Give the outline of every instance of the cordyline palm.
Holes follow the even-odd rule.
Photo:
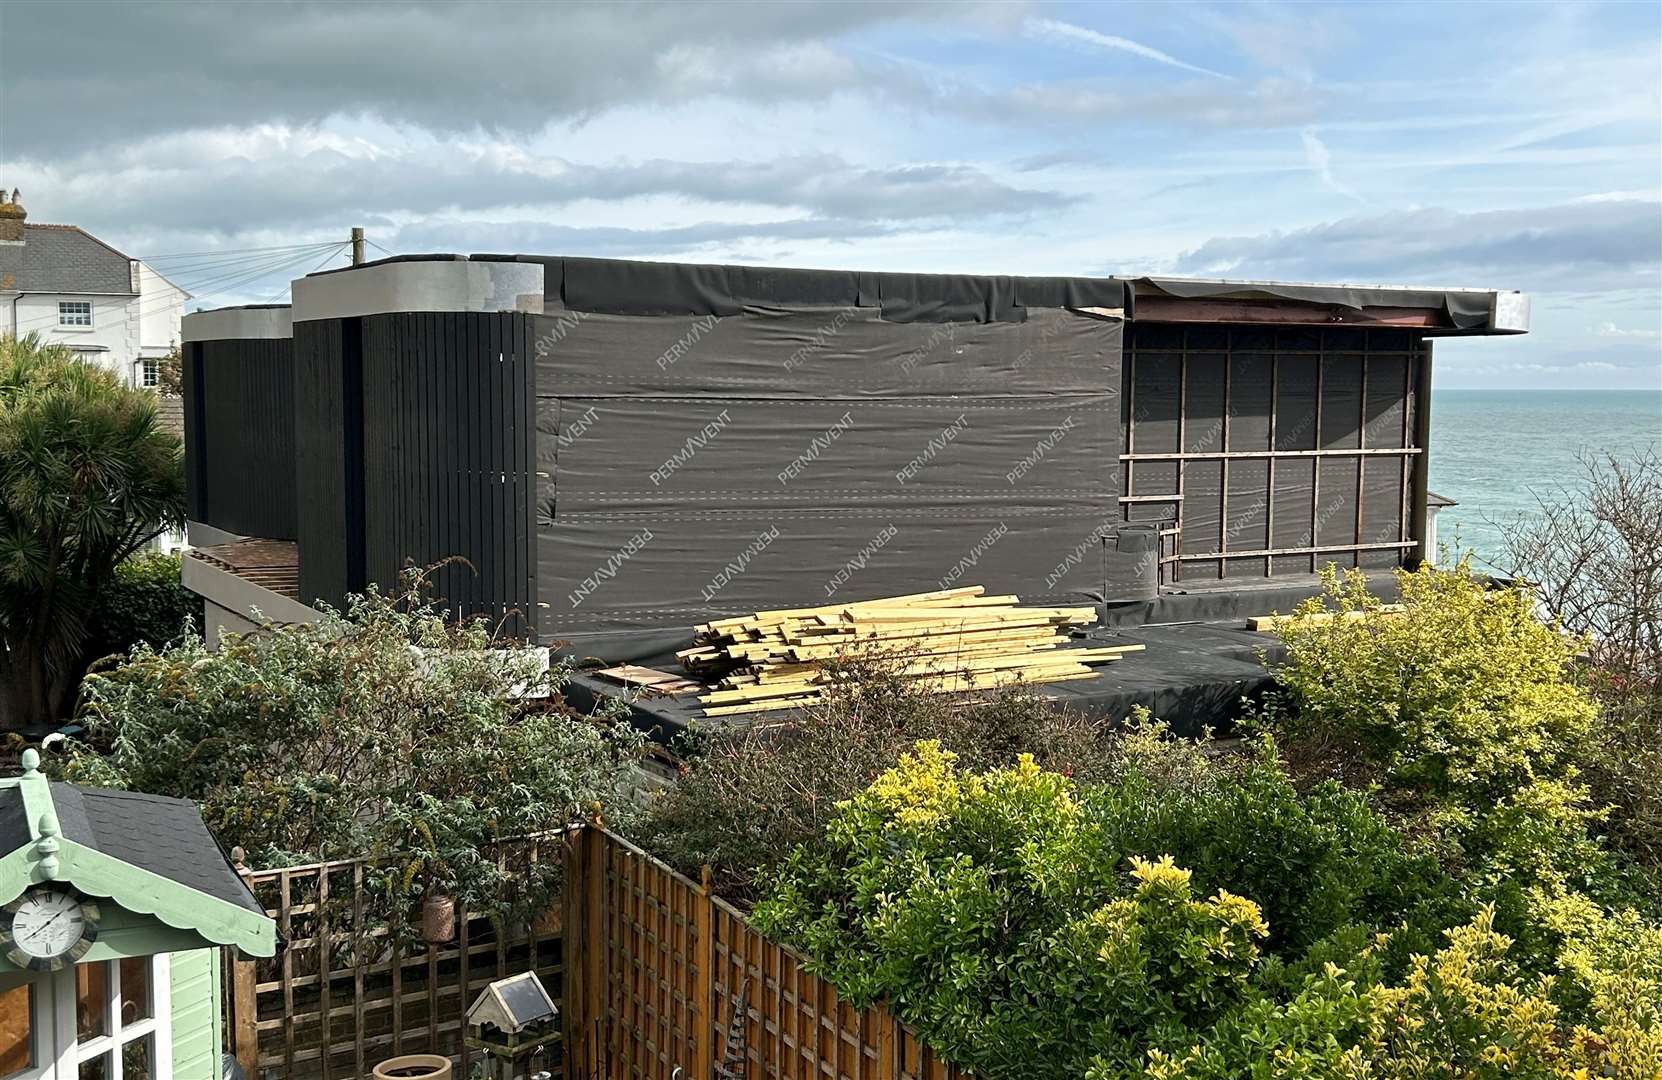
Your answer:
[[[36,334],[17,340],[0,337],[0,726],[11,731],[45,724],[67,716],[85,666],[84,650],[92,611],[116,564],[182,518],[184,485],[180,439],[160,426],[151,394],[123,386],[109,371],[77,360],[65,347],[43,344]]]

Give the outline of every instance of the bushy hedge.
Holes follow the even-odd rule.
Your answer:
[[[212,652],[194,634],[161,650],[139,646],[122,664],[87,678],[81,714],[88,733],[72,745],[61,771],[72,781],[192,798],[223,846],[241,845],[255,868],[368,855],[377,914],[398,921],[423,894],[449,896],[478,914],[517,916],[546,910],[557,883],[558,859],[530,862],[523,847],[502,843],[563,828],[598,812],[624,823],[632,804],[640,739],[627,725],[571,712],[556,693],[570,672],[531,649],[495,649],[485,620],[454,624],[424,600],[418,586],[395,598],[372,591],[310,624],[265,627],[245,635],[230,635]]]
[[[827,701],[810,709],[804,720],[788,725],[756,725],[696,735],[679,780],[654,800],[637,834],[644,847],[695,877],[703,865],[712,867],[717,887],[731,899],[751,899],[756,868],[778,865],[797,846],[819,837],[839,802],[867,786],[918,739],[940,739],[974,767],[1011,763],[1019,752],[1032,752],[1044,766],[1087,777],[1113,768],[1113,741],[1103,727],[1057,708],[1025,689],[1013,688],[970,704],[926,692],[881,664],[863,663],[836,668]]]
[[[926,741],[834,814],[821,844],[799,849],[775,875],[752,916],[762,929],[796,944],[856,1004],[882,999],[938,1050],[985,1076],[1018,1078],[1231,1077],[1653,1077],[1662,1064],[1661,931],[1632,912],[1611,914],[1583,899],[1580,910],[1561,909],[1560,980],[1516,961],[1512,940],[1495,929],[1493,908],[1480,906],[1427,950],[1391,960],[1393,938],[1450,911],[1441,902],[1454,883],[1434,867],[1403,851],[1403,839],[1343,792],[1294,795],[1268,752],[1254,755],[1196,800],[1211,805],[1184,825],[1247,811],[1241,833],[1209,838],[1202,829],[1126,829],[1119,812],[1143,794],[1132,777],[1091,793],[1024,757],[1016,766],[979,773],[960,770],[952,753]],[[1310,844],[1272,892],[1292,925],[1278,928],[1254,896],[1210,883],[1183,864],[1211,860],[1245,839],[1262,855],[1307,830],[1328,840]]]
[[[186,636],[193,629],[200,629],[202,600],[181,584],[181,558],[176,554],[149,552],[130,557],[117,565],[111,580],[104,584],[92,623],[87,655],[92,662],[124,654],[139,644],[158,650]]]
[[[1172,740],[1146,720],[1115,736],[1093,733],[1090,763],[1070,776],[1031,756],[966,758],[937,741],[922,741],[868,785],[815,806],[820,829],[762,870],[755,921],[798,947],[854,1001],[883,1000],[935,1047],[987,1078],[1128,1077],[1539,1078],[1662,1078],[1662,902],[1654,877],[1604,837],[1608,813],[1582,779],[1600,760],[1598,705],[1577,659],[1580,643],[1537,621],[1527,593],[1493,588],[1461,567],[1403,575],[1404,614],[1382,614],[1356,578],[1331,578],[1323,607],[1360,616],[1288,627],[1281,693],[1252,719],[1261,732],[1235,751]],[[798,775],[799,800],[819,791],[816,775]],[[742,793],[735,790],[727,820],[744,822]]]

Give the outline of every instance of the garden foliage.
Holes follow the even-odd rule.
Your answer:
[[[87,649],[102,594],[120,564],[166,528],[183,523],[184,484],[181,441],[158,422],[153,394],[123,385],[111,371],[76,357],[69,349],[32,336],[0,338],[0,728],[37,728],[68,719],[86,665]]]
[[[116,566],[110,581],[103,588],[91,629],[86,655],[94,662],[114,657],[118,659],[138,644],[160,649],[183,638],[191,629],[200,627],[203,600],[181,584],[181,557],[176,554],[148,552],[134,555]]]
[[[1578,643],[1535,621],[1527,594],[1490,587],[1461,568],[1403,575],[1404,615],[1383,616],[1354,580],[1332,579],[1328,602],[1365,616],[1288,629],[1282,695],[1256,718],[1266,730],[1235,750],[1174,740],[1147,719],[1111,739],[1091,776],[1071,778],[1026,755],[969,764],[937,741],[921,741],[892,767],[826,812],[822,831],[764,870],[754,920],[798,948],[854,1002],[884,1001],[931,1045],[984,1077],[1195,1078],[1662,1078],[1662,931],[1655,880],[1603,841],[1604,814],[1580,778],[1597,745],[1597,706],[1576,663]]]
[[[64,769],[68,779],[190,798],[200,803],[207,824],[226,847],[241,845],[255,868],[369,855],[388,917],[398,917],[423,893],[448,895],[480,914],[547,908],[559,860],[498,862],[513,838],[544,834],[600,811],[625,820],[639,739],[623,725],[574,714],[553,697],[569,669],[543,670],[538,651],[494,649],[485,623],[452,624],[413,595],[392,599],[372,592],[314,623],[230,636],[212,653],[194,636],[160,651],[141,646],[122,665],[87,678],[82,712],[88,740],[73,747]]]
[[[819,837],[839,802],[868,785],[919,739],[938,739],[972,768],[1012,762],[1018,752],[1031,752],[1043,766],[1087,778],[1111,769],[1114,741],[1077,715],[1060,710],[1025,689],[1011,688],[982,701],[963,703],[925,692],[881,664],[867,663],[839,667],[826,701],[810,708],[803,723],[787,726],[755,725],[700,735],[678,781],[654,800],[638,833],[643,845],[676,867],[696,876],[701,866],[711,865],[720,891],[736,899],[752,899],[755,868],[779,864],[796,846]]]

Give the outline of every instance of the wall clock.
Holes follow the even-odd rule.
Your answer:
[[[0,909],[0,947],[7,959],[18,967],[41,971],[55,971],[78,962],[96,941],[100,915],[96,904],[61,886],[48,885],[33,888]]]

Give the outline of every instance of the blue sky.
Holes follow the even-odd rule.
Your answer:
[[[270,298],[317,259],[277,265],[191,254],[330,242],[358,223],[386,250],[514,251],[929,271],[1061,274],[1131,272],[1522,288],[1535,296],[1530,337],[1439,344],[1439,386],[1662,387],[1662,4],[796,4],[552,5],[430,3],[415,5],[8,4],[0,13],[0,183],[21,188],[32,219],[77,223],[173,272],[212,305]],[[76,40],[77,62],[65,65],[54,43]]]

